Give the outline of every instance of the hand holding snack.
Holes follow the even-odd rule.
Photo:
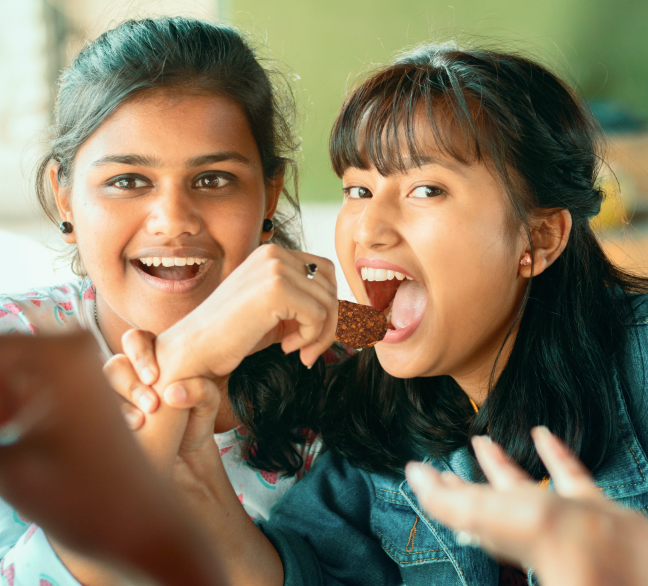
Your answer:
[[[475,453],[491,485],[466,484],[453,474],[441,473],[429,466],[411,463],[406,468],[407,478],[421,504],[429,514],[460,533],[465,541],[478,545],[495,555],[524,567],[533,567],[544,586],[601,586],[609,584],[635,586],[648,583],[648,520],[639,513],[621,508],[604,498],[581,463],[571,454],[561,441],[544,428],[535,428],[532,433],[537,450],[554,482],[556,493],[542,489],[508,458],[501,448],[486,438],[473,438]]]
[[[139,430],[144,424],[145,416],[156,411],[160,403],[158,393],[149,385],[156,382],[160,370],[155,351],[155,337],[152,333],[141,330],[129,330],[123,337],[122,343],[125,355],[115,355],[105,366],[104,370],[114,389],[126,400],[121,406],[129,426],[133,430]],[[387,323],[383,313],[372,307],[341,300],[339,306],[335,340],[347,347],[356,349],[373,346],[383,338],[387,330]],[[177,383],[173,383],[161,391],[165,404],[179,408],[193,408],[209,401],[209,386],[203,377],[193,377]]]
[[[275,245],[265,245],[259,247],[223,281],[210,297],[196,309],[159,336],[156,341],[156,354],[161,368],[159,384],[162,388],[174,381],[197,376],[228,376],[245,357],[275,343],[280,343],[285,353],[299,350],[302,362],[309,367],[333,342],[338,312],[337,289],[334,267],[330,260],[305,253],[284,249]]]

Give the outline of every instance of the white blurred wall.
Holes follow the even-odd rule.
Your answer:
[[[50,90],[48,86],[46,48],[46,31],[42,9],[42,0],[0,0],[0,12],[5,23],[0,39],[0,178],[0,224],[6,224],[35,217],[35,208],[29,197],[28,180],[34,163],[33,152],[28,147],[33,146],[48,121],[50,104]]]

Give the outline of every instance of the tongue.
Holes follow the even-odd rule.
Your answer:
[[[421,317],[425,310],[427,302],[427,292],[424,286],[417,282],[408,280],[402,283],[398,289],[393,300],[391,322],[396,329],[402,329],[415,321]]]

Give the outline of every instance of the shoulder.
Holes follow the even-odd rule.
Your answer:
[[[87,281],[82,282],[68,283],[54,287],[36,288],[24,293],[0,294],[0,334],[4,335],[17,333],[36,335],[40,333],[51,334],[58,334],[70,329],[77,329],[84,326],[83,311],[83,304],[89,301],[94,302],[94,286]]]

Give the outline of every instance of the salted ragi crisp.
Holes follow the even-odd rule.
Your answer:
[[[339,300],[338,321],[335,340],[347,347],[355,349],[359,349],[372,346],[383,339],[387,331],[387,321],[385,315],[375,307]]]

